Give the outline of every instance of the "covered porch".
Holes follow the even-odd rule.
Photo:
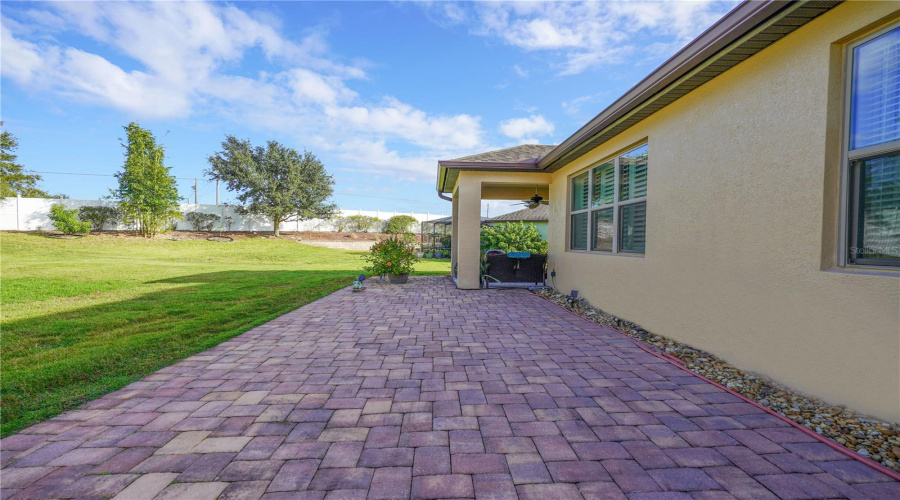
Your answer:
[[[538,169],[537,161],[554,147],[546,145],[524,145],[452,160],[439,161],[438,188],[439,193],[449,193],[452,203],[451,270],[457,287],[461,289],[481,289],[481,267],[482,251],[480,245],[481,223],[481,200],[525,200],[537,195],[544,200],[549,200],[549,189],[551,174]]]
[[[481,289],[481,279],[480,275],[482,252],[480,244],[481,224],[481,200],[525,200],[537,194],[547,201],[549,193],[550,174],[540,173],[461,171],[452,196],[452,208],[451,267],[458,289]]]

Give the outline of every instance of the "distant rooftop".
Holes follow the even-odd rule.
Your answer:
[[[491,151],[463,157],[451,160],[455,162],[483,162],[506,163],[535,163],[555,147],[555,145],[526,144],[509,148]]]
[[[488,220],[488,222],[513,222],[517,221],[530,222],[540,222],[549,220],[549,205],[540,205],[533,209],[526,208],[521,210],[494,217]]]

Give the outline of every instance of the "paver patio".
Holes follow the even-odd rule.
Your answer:
[[[72,411],[0,441],[2,498],[246,499],[319,498],[604,498],[900,498],[900,483],[840,453],[748,403],[645,352],[621,334],[582,319],[524,290],[459,291],[445,278],[418,278],[403,286],[374,286],[360,295],[344,289]]]

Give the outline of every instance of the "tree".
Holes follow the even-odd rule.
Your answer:
[[[175,177],[170,174],[171,168],[164,165],[164,147],[157,144],[153,134],[132,121],[125,129],[127,134],[127,144],[122,145],[126,149],[125,160],[122,172],[115,174],[118,180],[119,188],[110,192],[118,200],[123,222],[137,224],[140,234],[145,237],[153,237],[159,232],[168,230],[172,225],[173,220],[182,218],[178,208],[179,199]]]
[[[388,220],[385,226],[384,232],[390,234],[405,234],[410,233],[410,227],[417,222],[417,219],[408,215],[397,215],[388,219]]]
[[[35,174],[27,174],[21,164],[16,163],[17,157],[15,152],[18,148],[18,140],[7,130],[1,130],[0,135],[0,198],[13,197],[17,195],[27,197],[50,198],[49,194],[37,187],[37,183],[42,180],[42,176]],[[1,128],[4,122],[0,121]]]
[[[499,249],[508,252],[529,252],[539,254],[545,254],[548,250],[548,242],[543,239],[533,224],[517,222],[483,226],[481,232],[481,246],[483,250]]]
[[[209,179],[222,181],[228,189],[236,192],[241,205],[237,209],[239,213],[261,214],[272,220],[275,235],[279,237],[281,224],[288,220],[330,219],[337,211],[336,205],[326,202],[333,192],[333,179],[327,172],[321,161],[311,152],[304,150],[302,154],[275,141],[267,141],[266,147],[254,146],[247,140],[240,140],[228,134],[220,151],[209,157],[210,168],[205,172]]]

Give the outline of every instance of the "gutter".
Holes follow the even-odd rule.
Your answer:
[[[534,161],[510,163],[512,162],[497,162],[475,161],[442,160],[438,162],[439,166],[447,168],[456,168],[460,170],[500,170],[523,171],[539,171],[541,170]]]

